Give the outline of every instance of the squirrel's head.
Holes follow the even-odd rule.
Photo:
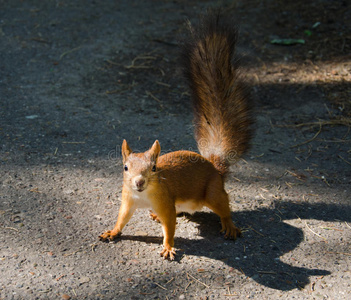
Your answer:
[[[124,140],[122,146],[122,151],[124,170],[124,183],[128,185],[132,189],[136,191],[140,192],[144,191],[147,187],[151,179],[155,176],[157,169],[156,165],[158,157],[160,153],[161,149],[159,142],[156,140],[151,148],[147,151],[143,153],[133,153],[126,140]]]

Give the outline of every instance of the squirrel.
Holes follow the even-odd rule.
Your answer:
[[[222,228],[225,238],[234,239],[241,235],[240,229],[235,226],[231,218],[228,195],[224,188],[225,179],[231,164],[235,163],[248,148],[252,132],[252,108],[249,92],[239,77],[237,62],[233,62],[237,37],[237,28],[232,26],[232,22],[220,13],[209,13],[202,17],[199,27],[195,29],[190,26],[190,38],[183,43],[182,51],[183,69],[191,90],[194,115],[194,125],[195,137],[200,154],[190,151],[175,151],[160,156],[161,148],[157,139],[150,149],[143,153],[134,153],[124,139],[122,146],[122,153],[124,169],[122,196],[122,201],[115,227],[99,236],[101,241],[112,241],[121,235],[122,230],[137,208],[151,208],[150,216],[161,223],[163,231],[163,249],[159,254],[165,259],[174,260],[175,256],[174,241],[177,214],[183,212],[192,213],[201,210],[204,205],[210,209],[220,217]]]

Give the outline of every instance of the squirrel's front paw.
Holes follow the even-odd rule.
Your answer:
[[[174,260],[176,253],[174,249],[175,248],[169,247],[164,246],[163,250],[160,253],[161,256],[165,259]]]
[[[102,234],[98,237],[100,241],[106,242],[115,240],[115,239],[121,235],[121,233],[113,234],[111,230],[109,230]]]

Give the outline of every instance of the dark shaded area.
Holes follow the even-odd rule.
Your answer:
[[[284,222],[290,219],[312,219],[324,221],[351,221],[351,206],[301,203],[283,202],[276,202],[273,209],[264,209],[233,213],[233,219],[237,221],[237,225],[242,226],[245,233],[236,241],[224,242],[223,236],[218,236],[219,226],[215,225],[218,221],[218,217],[212,213],[197,213],[192,216],[188,215],[189,221],[198,223],[199,235],[205,239],[197,240],[190,240],[179,237],[175,237],[175,245],[183,250],[178,251],[176,260],[181,264],[182,254],[206,257],[224,262],[231,267],[250,277],[262,285],[279,290],[286,291],[297,288],[302,289],[310,282],[309,277],[327,275],[331,273],[327,270],[292,266],[281,261],[279,257],[294,250],[304,239],[303,231]],[[128,240],[149,243],[162,244],[162,237],[147,237],[122,235],[119,240]],[[237,250],[244,246],[244,251]],[[339,253],[344,249],[337,249]],[[258,233],[255,229],[261,229]]]

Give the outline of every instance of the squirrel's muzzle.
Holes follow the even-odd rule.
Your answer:
[[[147,185],[146,180],[145,178],[139,175],[140,176],[135,177],[133,180],[133,188],[138,191],[141,192],[145,189]]]

